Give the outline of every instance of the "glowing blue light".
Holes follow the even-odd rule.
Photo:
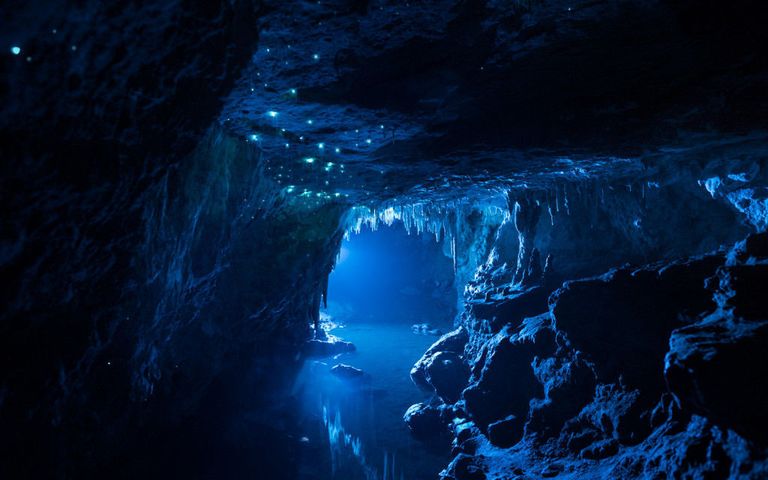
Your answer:
[[[273,118],[277,117],[278,116],[278,112],[274,111],[269,111],[268,110],[267,115]]]
[[[316,158],[310,157],[306,157],[305,159],[304,157],[304,162],[310,164],[314,163],[315,159]]]
[[[249,137],[250,140],[255,142],[259,140],[259,136],[256,134],[251,134]]]
[[[21,52],[21,48],[17,46],[12,46],[10,50],[13,55],[19,55]]]
[[[288,143],[283,144],[285,145],[285,148],[289,148],[290,146],[290,144]]]
[[[313,120],[311,119],[309,119],[305,122],[310,125],[314,124],[313,123]]]
[[[315,60],[319,60],[319,56],[316,52],[315,54],[313,54],[312,58]]]
[[[291,185],[287,187],[286,191],[287,193],[291,193],[295,190],[295,186]]]
[[[370,145],[372,142],[372,140],[370,139],[366,139],[366,143]]]
[[[335,153],[340,153],[341,149],[340,151],[340,148],[336,147],[335,149]]]
[[[290,94],[292,95],[296,95],[297,94],[297,90],[295,88],[291,88],[290,90]]]
[[[385,128],[383,124],[381,126],[380,124],[380,129],[384,129]]]
[[[324,143],[318,143],[318,148],[320,149],[324,149],[325,146]]]

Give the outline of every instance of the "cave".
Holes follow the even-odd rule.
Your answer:
[[[0,246],[0,479],[242,479],[297,480],[768,479],[768,28],[768,6],[756,0],[724,2],[684,0],[290,0],[149,0],[130,2],[39,0],[0,3],[0,131],[2,239]]]

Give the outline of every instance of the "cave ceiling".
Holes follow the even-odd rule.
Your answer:
[[[506,1],[369,2],[365,1],[265,2],[261,19],[259,48],[225,103],[219,121],[224,128],[261,150],[272,176],[291,193],[350,197],[357,201],[425,193],[464,196],[472,192],[517,187],[539,188],[560,180],[633,178],[650,173],[648,167],[664,168],[693,160],[703,165],[716,158],[752,158],[766,140],[766,35],[763,20],[743,9],[716,2],[677,2]]]

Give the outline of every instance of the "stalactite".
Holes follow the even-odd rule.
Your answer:
[[[537,225],[540,217],[541,207],[540,202],[529,195],[525,195],[515,199],[509,198],[510,205],[514,205],[510,208],[514,213],[514,225],[518,232],[519,246],[515,273],[513,277],[513,281],[519,284],[530,280],[525,273],[529,268],[532,255],[534,250],[533,243]]]

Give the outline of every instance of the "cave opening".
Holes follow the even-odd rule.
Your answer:
[[[411,368],[438,337],[453,328],[457,309],[457,292],[449,242],[433,234],[409,232],[400,222],[376,229],[365,227],[357,233],[351,232],[341,245],[334,269],[329,279],[327,304],[320,311],[320,330],[315,337],[338,343],[350,342],[355,347],[328,357],[308,358],[298,378],[294,391],[301,400],[304,434],[300,442],[305,448],[302,471],[330,479],[374,479],[427,478],[441,469],[449,458],[448,442],[424,443],[414,438],[402,419],[409,406],[417,402],[429,402],[432,394],[421,391],[408,375]]]

